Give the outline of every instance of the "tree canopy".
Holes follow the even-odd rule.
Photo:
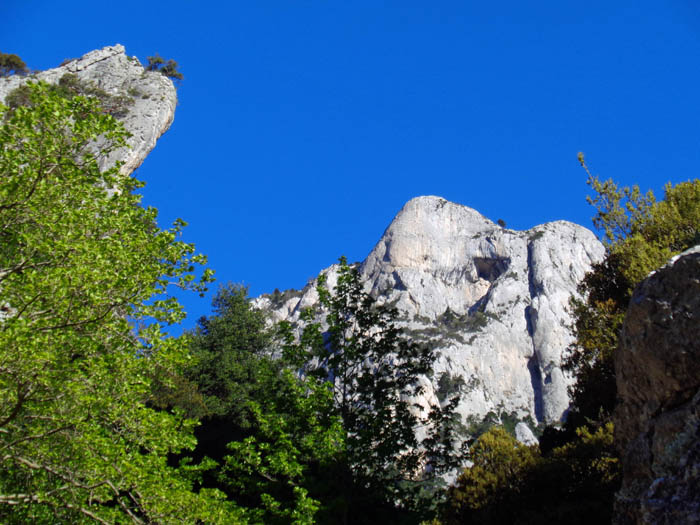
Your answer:
[[[421,407],[412,402],[423,390],[421,377],[430,374],[435,355],[435,348],[418,344],[405,336],[398,323],[398,311],[391,306],[379,304],[363,288],[358,269],[341,258],[337,270],[337,282],[332,291],[327,288],[324,276],[320,276],[318,287],[319,300],[318,309],[305,311],[306,324],[297,343],[292,336],[291,326],[287,326],[287,341],[283,353],[308,375],[330,383],[335,400],[334,407],[341,420],[344,436],[343,462],[336,478],[337,490],[343,497],[346,507],[335,521],[352,522],[368,518],[368,513],[374,512],[377,520],[383,504],[394,519],[399,510],[407,512],[426,512],[440,497],[432,489],[441,482],[440,475],[460,465],[463,459],[456,434],[454,410],[459,395],[446,399],[441,406]],[[327,326],[326,331],[318,321],[320,314]]]
[[[8,54],[0,52],[0,77],[6,77],[15,74],[24,75],[30,72],[23,61],[17,54]]]
[[[125,130],[114,118],[102,112],[95,98],[78,96],[66,99],[43,83],[29,83],[30,104],[10,110],[0,106],[0,283],[2,295],[0,334],[0,513],[3,523],[81,522],[130,523],[191,521],[237,523],[236,507],[220,500],[213,491],[192,491],[195,473],[167,464],[167,454],[193,447],[192,423],[175,413],[153,410],[148,404],[156,370],[176,375],[188,358],[184,342],[166,336],[162,326],[179,321],[184,314],[176,299],[168,294],[171,286],[202,292],[212,275],[209,269],[198,280],[192,271],[206,260],[190,245],[177,239],[185,223],[179,220],[167,231],[155,226],[156,209],[142,207],[136,191],[143,183],[119,174],[119,164],[100,171],[97,161],[115,149],[124,147]]]

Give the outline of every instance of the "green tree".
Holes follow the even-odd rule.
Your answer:
[[[526,475],[535,465],[539,458],[539,452],[534,448],[519,444],[503,427],[497,426],[491,428],[478,439],[469,454],[473,465],[465,470],[454,485],[449,489],[446,507],[445,519],[447,523],[506,523],[516,511],[512,505],[518,498],[520,491],[524,489]]]
[[[124,144],[125,130],[110,116],[103,113],[95,99],[77,96],[67,100],[43,83],[30,83],[30,104],[11,110],[0,106],[0,288],[2,292],[2,318],[0,325],[0,516],[4,523],[94,522],[107,523],[181,522],[232,523],[240,521],[234,505],[222,501],[215,491],[192,491],[197,469],[172,467],[166,456],[194,446],[192,423],[179,415],[149,408],[148,402],[156,371],[176,376],[188,360],[184,341],[167,337],[161,326],[179,321],[185,314],[169,292],[171,285],[202,292],[212,273],[207,269],[199,281],[191,272],[206,259],[194,253],[194,247],[177,239],[184,224],[180,219],[167,231],[156,227],[156,209],[142,207],[136,191],[143,183],[119,174],[119,165],[100,171],[97,161]]]
[[[314,473],[333,460],[342,443],[339,420],[334,414],[330,388],[311,377],[302,378],[293,373],[284,357],[276,354],[274,332],[267,327],[266,313],[252,307],[245,287],[228,285],[220,289],[213,301],[214,315],[201,318],[195,331],[187,335],[193,360],[180,377],[174,377],[169,386],[158,384],[154,398],[159,407],[175,406],[202,420],[196,430],[197,446],[192,452],[181,456],[191,458],[190,464],[199,466],[204,470],[198,486],[219,489],[238,504],[250,522],[272,524],[311,524],[321,503],[308,494]]]
[[[6,77],[14,74],[25,75],[29,72],[24,62],[17,54],[6,54],[0,52],[0,77]]]
[[[183,80],[184,76],[178,69],[178,63],[172,59],[164,60],[157,52],[154,56],[147,57],[148,63],[146,67],[146,71],[157,71],[166,76],[178,80]]]
[[[190,348],[197,361],[186,370],[186,377],[196,381],[204,397],[208,415],[232,417],[237,425],[246,426],[246,402],[265,394],[258,389],[266,387],[265,378],[277,374],[282,363],[273,359],[271,352],[273,333],[267,326],[265,313],[250,306],[246,287],[229,284],[219,290],[212,303],[214,315],[201,318],[195,331],[191,335]]]
[[[593,431],[581,427],[570,442],[541,455],[537,447],[527,447],[519,443],[502,427],[494,427],[480,437],[470,452],[473,465],[465,470],[450,489],[441,517],[446,525],[469,523],[489,525],[534,525],[544,523],[569,523],[574,524],[609,523],[612,517],[613,496],[619,485],[619,463],[613,447],[613,428],[610,422]]]
[[[584,299],[572,301],[575,341],[565,366],[576,375],[577,381],[571,391],[573,410],[568,424],[570,433],[587,420],[601,423],[609,420],[615,403],[616,391],[613,357],[622,323],[634,287],[652,271],[666,263],[670,257],[700,242],[700,180],[665,185],[664,199],[658,202],[651,190],[644,195],[637,186],[621,188],[611,180],[603,181],[590,173],[583,156],[579,153],[579,160],[588,174],[587,184],[597,193],[587,201],[596,207],[597,212],[593,219],[594,226],[603,234],[603,241],[606,247],[606,258],[585,277],[579,289]]]
[[[263,402],[251,401],[246,405],[253,415],[249,437],[228,443],[229,454],[224,458],[224,466],[219,477],[226,490],[232,493],[239,503],[250,502],[246,509],[251,522],[284,525],[292,523],[302,525],[315,523],[315,515],[324,502],[314,499],[310,491],[315,491],[314,483],[319,471],[324,471],[334,464],[338,453],[342,448],[343,433],[340,419],[334,414],[332,392],[325,384],[310,377],[301,379],[286,368],[282,373],[278,389],[268,394]]]
[[[458,465],[462,458],[455,450],[454,411],[458,398],[454,397],[426,413],[411,401],[423,391],[419,376],[429,374],[436,354],[432,348],[415,344],[405,337],[396,322],[396,308],[378,304],[363,289],[358,270],[341,258],[336,285],[332,293],[326,288],[324,277],[319,278],[319,311],[305,311],[304,318],[307,323],[298,342],[292,336],[291,325],[282,325],[287,334],[284,355],[307,374],[332,384],[336,411],[341,419],[345,436],[342,462],[334,475],[334,482],[345,504],[331,520],[356,523],[369,522],[373,512],[377,517],[383,507],[389,520],[396,521],[398,510],[419,513],[436,500],[436,493],[425,490],[433,483],[439,484],[439,475]],[[314,321],[320,313],[328,327],[325,332],[319,323]],[[420,427],[427,437],[421,441],[416,435]]]

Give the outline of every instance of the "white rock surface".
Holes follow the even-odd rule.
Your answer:
[[[515,427],[515,436],[518,441],[523,444],[527,446],[536,445],[540,443],[530,428],[527,424],[523,422],[519,422]]]
[[[397,215],[361,266],[366,288],[381,301],[393,302],[402,313],[404,326],[416,339],[429,341],[439,349],[440,356],[434,364],[434,374],[426,390],[425,403],[435,402],[438,380],[444,372],[464,379],[462,402],[457,409],[467,423],[479,422],[492,412],[499,418],[504,415],[537,424],[557,422],[563,418],[569,405],[567,389],[572,380],[561,369],[563,353],[571,342],[569,300],[591,264],[603,260],[604,248],[591,231],[570,222],[558,221],[541,225],[526,231],[517,231],[501,228],[474,210],[433,196],[410,200]],[[317,301],[315,283],[310,283],[299,297],[291,298],[275,309],[268,298],[260,297],[255,304],[272,310],[273,318],[296,321],[301,310]],[[322,271],[329,276],[328,288],[334,287],[335,268]]]
[[[177,99],[176,90],[171,80],[157,72],[146,72],[136,57],[128,57],[123,46],[118,44],[87,53],[83,57],[71,60],[59,67],[24,77],[16,75],[0,79],[0,102],[4,101],[8,93],[28,80],[41,80],[51,83],[57,83],[62,76],[68,73],[75,74],[81,81],[89,82],[111,94],[129,96],[133,98],[133,103],[128,109],[128,113],[120,119],[132,136],[127,140],[132,149],[114,152],[111,156],[103,160],[103,165],[110,165],[117,160],[125,161],[120,171],[126,175],[132,173],[142,162],[155,145],[157,140],[170,126],[173,120]]]

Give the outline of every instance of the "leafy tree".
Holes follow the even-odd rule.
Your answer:
[[[18,55],[14,54],[6,54],[0,52],[0,77],[6,77],[14,74],[25,75],[29,72],[26,65]]]
[[[292,523],[301,525],[315,523],[314,517],[322,503],[309,495],[309,488],[313,488],[314,471],[323,470],[334,464],[338,452],[342,447],[343,434],[340,419],[334,414],[332,392],[325,384],[309,377],[301,380],[289,370],[283,370],[280,390],[268,394],[268,399],[263,402],[250,401],[248,405],[254,420],[249,437],[228,444],[229,454],[224,459],[224,466],[219,477],[225,488],[233,493],[239,502],[251,502],[246,512],[252,522],[284,525]]]
[[[281,355],[275,355],[273,331],[267,327],[266,314],[252,307],[245,287],[228,285],[221,288],[213,301],[214,315],[201,318],[195,331],[187,335],[193,360],[192,364],[168,386],[158,385],[154,398],[160,407],[176,406],[193,416],[201,417],[201,425],[196,429],[197,447],[190,453],[181,456],[191,458],[189,464],[200,466],[204,470],[198,486],[221,489],[230,500],[236,501],[250,522],[271,524],[312,523],[321,503],[309,495],[312,474],[332,461],[342,442],[339,421],[333,412],[331,391],[326,385],[312,378],[301,378],[292,373],[288,363]]]
[[[142,207],[135,192],[143,183],[119,174],[118,165],[100,172],[97,160],[124,145],[125,130],[110,116],[103,113],[95,99],[77,96],[67,100],[43,83],[29,83],[30,104],[11,110],[0,106],[0,287],[2,291],[2,318],[0,328],[0,516],[3,523],[113,523],[176,522],[236,523],[243,519],[232,504],[221,501],[215,490],[192,491],[198,469],[169,466],[166,455],[193,447],[192,423],[175,414],[148,408],[151,386],[158,370],[176,376],[188,360],[184,341],[166,337],[161,325],[179,321],[185,315],[176,300],[167,294],[171,285],[202,292],[212,273],[208,269],[198,281],[191,271],[206,260],[192,246],[177,239],[185,222],[177,220],[171,229],[161,230],[155,225],[156,209]]]
[[[651,190],[643,195],[637,186],[619,188],[612,180],[602,181],[592,175],[585,162],[583,155],[579,153],[579,160],[588,174],[588,183],[597,194],[587,200],[598,209],[592,223],[602,232],[607,254],[604,261],[594,266],[592,272],[585,277],[579,289],[585,299],[572,301],[575,341],[565,366],[576,375],[577,381],[572,389],[573,411],[568,424],[570,433],[587,420],[600,423],[609,420],[614,406],[616,391],[613,357],[622,323],[634,287],[652,271],[663,265],[672,256],[700,242],[700,180],[684,182],[674,186],[667,184],[663,201],[657,201]]]
[[[386,305],[378,305],[370,295],[364,292],[357,268],[351,267],[341,257],[336,285],[332,293],[326,288],[324,277],[319,278],[320,311],[306,311],[304,318],[307,323],[297,343],[292,336],[291,325],[282,326],[287,334],[284,354],[307,374],[332,383],[336,414],[341,418],[344,434],[343,462],[339,467],[334,481],[345,505],[333,519],[337,522],[370,522],[371,513],[386,508],[391,519],[395,521],[397,510],[415,511],[424,510],[428,500],[436,500],[436,493],[424,491],[429,484],[439,481],[438,475],[458,465],[462,459],[454,450],[456,440],[452,424],[454,411],[458,398],[453,397],[441,407],[433,407],[426,415],[411,401],[423,391],[419,377],[429,374],[436,354],[432,348],[417,345],[404,337],[396,322],[397,310]],[[312,321],[323,312],[328,329],[324,333],[320,323]],[[420,440],[417,434],[417,428],[422,428],[426,437]]]
[[[178,63],[172,59],[164,60],[157,52],[156,55],[147,57],[148,63],[146,67],[146,71],[157,71],[166,76],[178,80],[183,80],[184,77],[182,73],[178,71]]]
[[[239,425],[245,426],[245,406],[248,400],[262,396],[262,392],[252,392],[265,384],[265,376],[275,375],[281,363],[273,359],[270,350],[274,334],[267,326],[265,313],[250,306],[246,287],[229,284],[219,290],[212,304],[215,316],[201,318],[195,331],[191,336],[190,348],[197,362],[186,370],[186,376],[198,383],[200,392],[204,395],[209,415],[233,417]],[[264,368],[276,369],[271,371]]]
[[[609,523],[612,517],[613,496],[619,485],[619,462],[615,455],[612,423],[607,423],[593,432],[583,427],[578,430],[574,439],[542,456],[536,447],[527,447],[519,443],[502,427],[494,427],[480,437],[469,454],[474,464],[465,470],[448,492],[447,501],[443,509],[442,518],[445,524],[477,523],[487,525],[533,525],[543,523],[569,523],[574,524]]]
[[[538,452],[533,448],[520,444],[502,427],[497,426],[491,428],[478,439],[469,454],[473,465],[465,470],[454,486],[450,488],[446,507],[447,511],[445,518],[448,523],[505,523],[513,513],[512,504],[524,487],[525,474],[533,468],[539,458]]]

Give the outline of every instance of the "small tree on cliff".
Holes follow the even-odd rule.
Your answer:
[[[14,74],[25,75],[29,72],[24,62],[17,54],[6,54],[0,52],[0,77],[6,77]]]
[[[154,56],[147,57],[148,64],[145,69],[148,71],[157,71],[166,76],[178,80],[183,80],[184,76],[178,69],[178,63],[172,59],[164,60],[157,52]]]

